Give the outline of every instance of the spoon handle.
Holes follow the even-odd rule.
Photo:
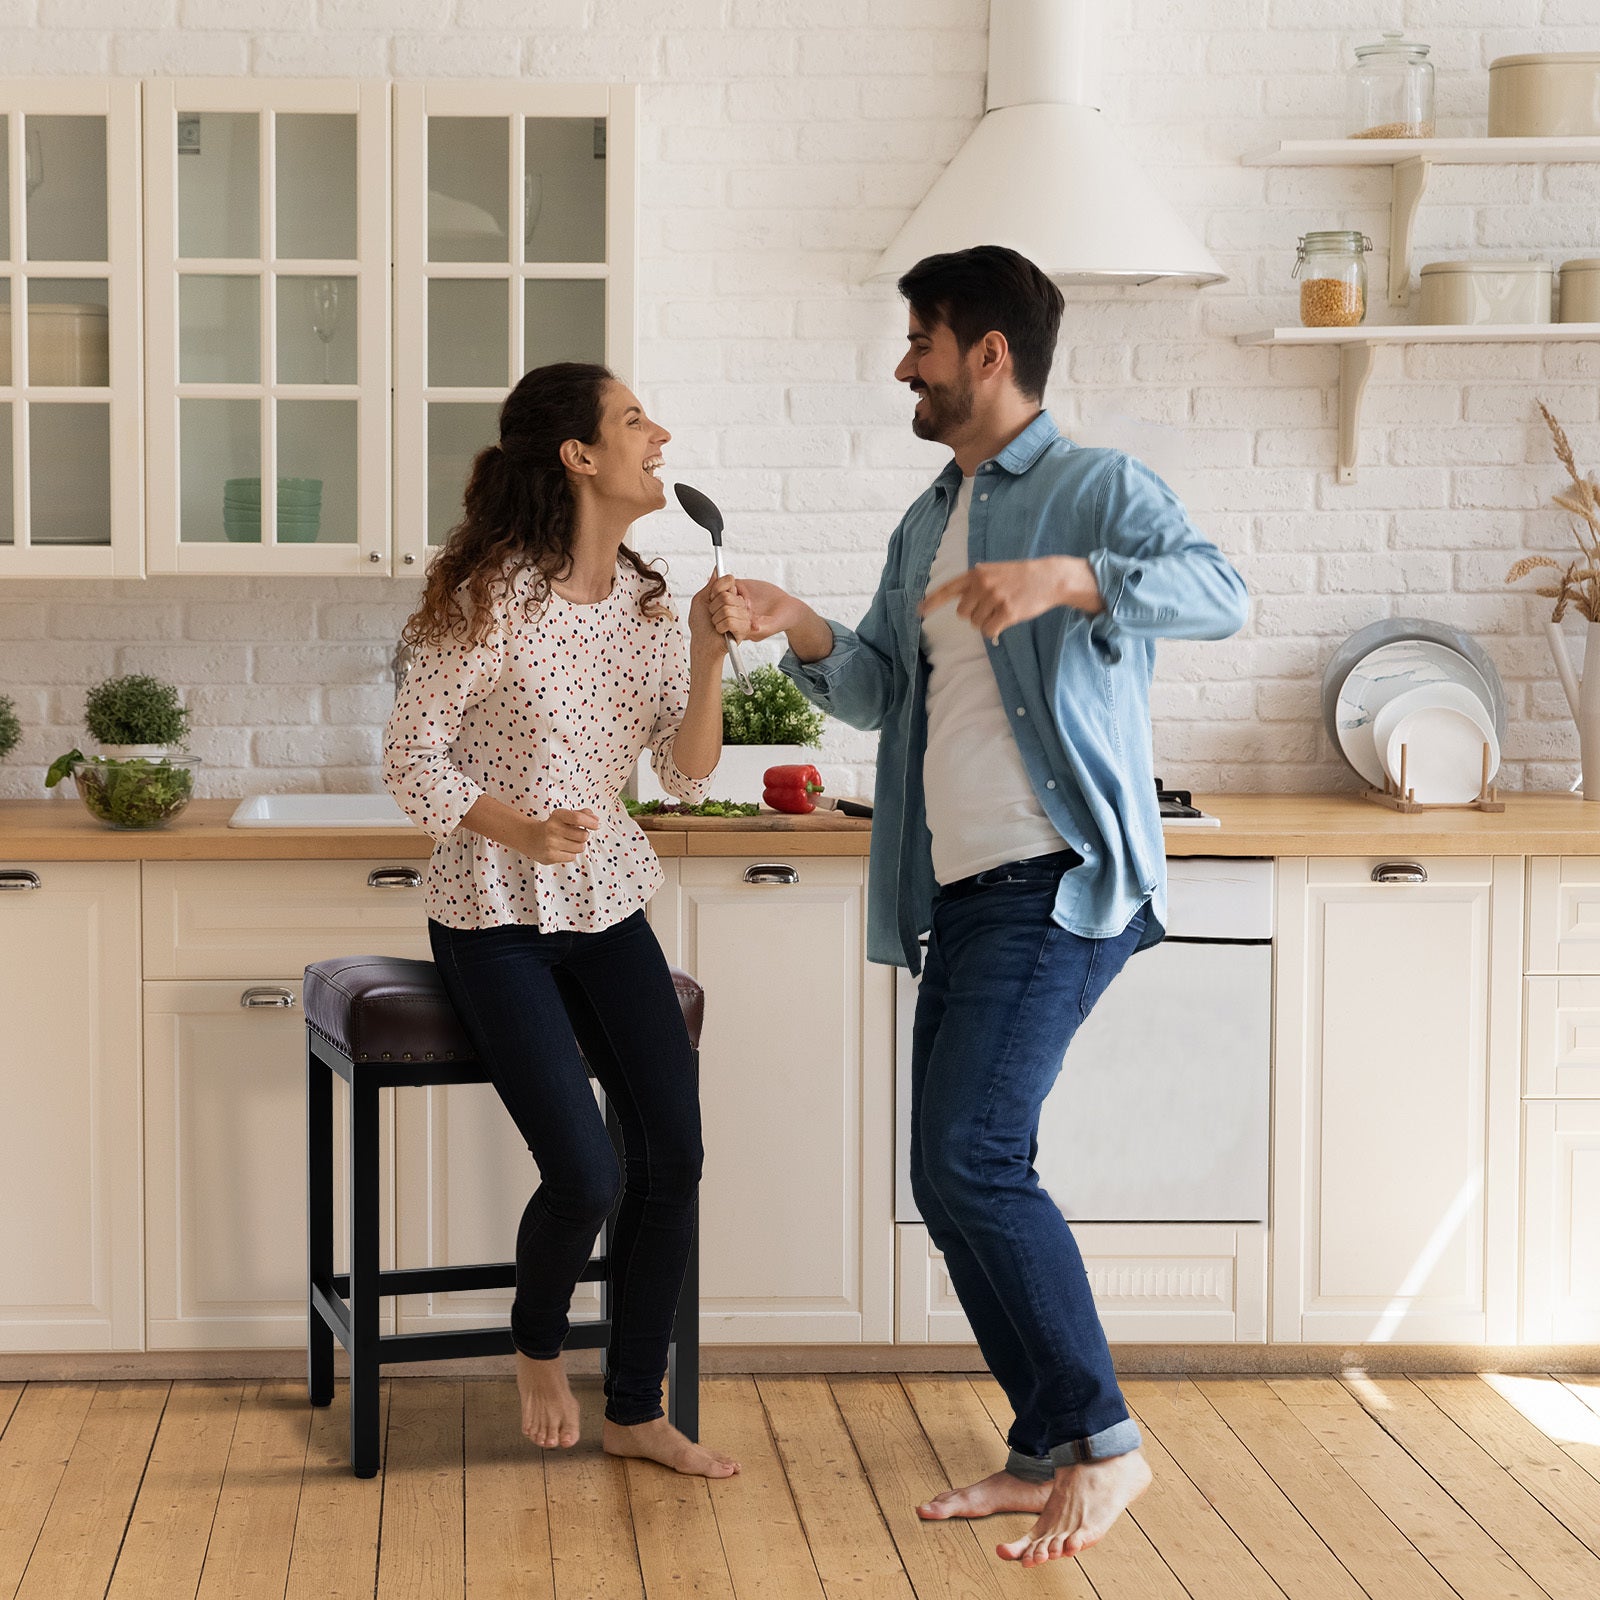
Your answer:
[[[754,688],[743,663],[737,640],[730,634],[724,634],[728,655],[738,687],[748,696],[753,696]],[[714,546],[715,571],[718,577],[725,575],[722,547],[719,541]]]

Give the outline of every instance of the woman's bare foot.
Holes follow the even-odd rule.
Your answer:
[[[521,1403],[521,1424],[524,1435],[541,1448],[569,1448],[578,1442],[580,1429],[580,1410],[578,1401],[570,1388],[561,1355],[549,1360],[534,1360],[517,1351],[515,1355],[518,1386]]]
[[[1004,1512],[1044,1512],[1052,1489],[1052,1482],[1026,1480],[1005,1471],[999,1471],[969,1486],[944,1491],[916,1508],[917,1515],[925,1520],[942,1520],[954,1518],[980,1518]]]
[[[653,1460],[679,1473],[714,1478],[725,1478],[740,1472],[739,1463],[730,1457],[704,1447],[690,1440],[663,1417],[635,1425],[625,1426],[606,1419],[603,1428],[603,1450],[614,1456]]]
[[[1103,1538],[1123,1511],[1151,1483],[1151,1471],[1138,1449],[1118,1456],[1058,1469],[1043,1511],[1026,1537],[996,1546],[999,1557],[1030,1567],[1064,1556],[1074,1556]]]

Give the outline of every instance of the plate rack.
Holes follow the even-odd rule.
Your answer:
[[[1482,747],[1482,761],[1479,793],[1471,801],[1420,803],[1414,799],[1414,790],[1407,785],[1408,746],[1400,744],[1400,768],[1397,782],[1386,775],[1382,790],[1367,788],[1362,791],[1363,798],[1398,812],[1409,814],[1427,811],[1447,809],[1475,810],[1485,812],[1503,812],[1506,806],[1497,797],[1497,789],[1490,782],[1491,749],[1486,740]]]

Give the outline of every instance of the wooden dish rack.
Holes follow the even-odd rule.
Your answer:
[[[1419,803],[1414,800],[1414,791],[1407,784],[1408,748],[1403,742],[1400,747],[1400,770],[1397,782],[1386,776],[1382,790],[1367,788],[1362,791],[1363,798],[1396,811],[1407,814],[1440,809],[1470,809],[1485,812],[1503,812],[1505,808],[1489,778],[1491,755],[1490,745],[1485,741],[1482,747],[1482,762],[1479,793],[1475,798],[1467,802]]]

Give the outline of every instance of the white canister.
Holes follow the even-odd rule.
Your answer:
[[[1564,262],[1560,269],[1560,323],[1600,323],[1600,258],[1584,258]]]
[[[1506,56],[1489,63],[1488,133],[1492,137],[1549,137],[1600,136],[1600,53],[1549,53]]]
[[[1552,268],[1548,262],[1507,260],[1468,260],[1427,263],[1420,270],[1419,320],[1425,325],[1509,325],[1549,323],[1552,319]]]
[[[30,382],[35,385],[105,387],[109,381],[108,310],[104,305],[42,302],[29,305],[28,332],[30,343]],[[12,364],[11,307],[0,305],[0,382],[13,383],[18,380]]]

